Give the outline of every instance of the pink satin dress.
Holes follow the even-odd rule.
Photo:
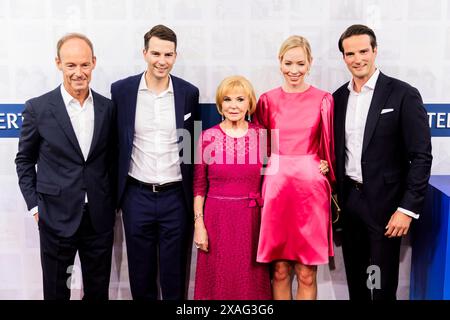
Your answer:
[[[257,257],[257,262],[271,262],[275,260],[290,260],[309,265],[326,264],[334,253],[333,248],[330,204],[332,187],[335,183],[334,166],[333,115],[334,102],[330,94],[311,86],[304,93],[287,93],[280,87],[267,92],[260,97],[254,121],[271,130],[270,155],[261,193],[264,200]],[[329,162],[330,170],[326,176],[322,175],[319,170],[320,158]]]
[[[259,153],[259,131],[265,129],[249,122],[249,130],[245,136],[238,138],[233,138],[229,136],[217,125],[203,132],[197,150],[196,163],[194,167],[194,196],[205,196],[204,215],[204,221],[208,235],[209,247],[209,252],[198,250],[194,294],[194,300],[267,300],[272,298],[270,280],[269,265],[257,262],[256,257],[260,226],[260,219],[262,200],[260,191],[262,179],[261,175],[262,163]]]

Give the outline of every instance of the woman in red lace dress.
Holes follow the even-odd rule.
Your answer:
[[[262,162],[260,154],[264,151],[259,148],[259,138],[262,128],[245,120],[246,115],[255,112],[256,102],[254,91],[248,80],[239,76],[225,78],[217,89],[216,100],[218,111],[225,118],[221,123],[203,132],[198,145],[196,163],[194,167],[194,214],[195,226],[194,241],[198,249],[194,299],[226,300],[231,299],[242,300],[271,299],[271,289],[268,265],[256,262],[256,254],[259,234],[261,197],[260,196]]]

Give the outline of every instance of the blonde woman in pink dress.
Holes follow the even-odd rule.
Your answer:
[[[265,300],[272,299],[269,269],[269,265],[255,262],[260,226],[260,209],[262,202],[260,191],[262,179],[261,171],[262,165],[259,143],[259,137],[265,130],[260,126],[246,121],[245,116],[254,112],[256,105],[256,98],[251,83],[241,76],[233,76],[224,79],[217,89],[216,102],[218,110],[224,119],[221,123],[202,132],[198,147],[196,161],[194,168],[194,219],[195,223],[194,242],[198,249],[194,296],[195,300]]]
[[[271,130],[272,139],[271,152],[262,191],[264,201],[258,250],[257,262],[273,263],[272,287],[274,299],[292,299],[291,284],[292,268],[297,276],[297,299],[317,299],[317,265],[327,264],[333,251],[330,204],[332,187],[335,181],[334,171],[333,122],[333,99],[330,93],[320,90],[304,81],[311,68],[312,58],[310,46],[307,40],[300,36],[290,36],[282,45],[279,52],[280,69],[284,79],[282,86],[262,94],[258,102],[254,121]]]

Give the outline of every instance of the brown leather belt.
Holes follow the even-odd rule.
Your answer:
[[[145,189],[151,189],[149,190],[155,193],[162,192],[177,188],[177,187],[181,186],[182,182],[181,181],[171,182],[163,184],[155,184],[143,182],[136,179],[128,175],[128,179],[129,183],[133,184]]]

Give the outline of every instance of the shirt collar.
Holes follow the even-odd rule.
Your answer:
[[[374,90],[380,73],[379,69],[377,68],[373,74],[367,82],[365,83],[361,89],[361,91],[372,90]],[[356,93],[354,89],[354,82],[353,78],[352,78],[347,87],[350,92],[355,93]]]
[[[72,101],[77,101],[77,102],[79,101],[72,96],[71,96],[69,92],[65,89],[64,84],[61,84],[60,87],[61,92],[64,103],[67,106],[65,107],[69,106]],[[93,98],[91,89],[89,87],[89,94],[86,100],[85,99],[85,103],[88,102],[93,102]]]
[[[145,76],[147,72],[148,71],[144,72],[142,76],[139,84],[138,91],[146,91],[146,90],[150,91],[147,87]],[[169,74],[169,84],[168,88],[159,94],[158,95],[158,96],[163,95],[167,93],[172,93],[173,95],[173,86],[171,77]]]

